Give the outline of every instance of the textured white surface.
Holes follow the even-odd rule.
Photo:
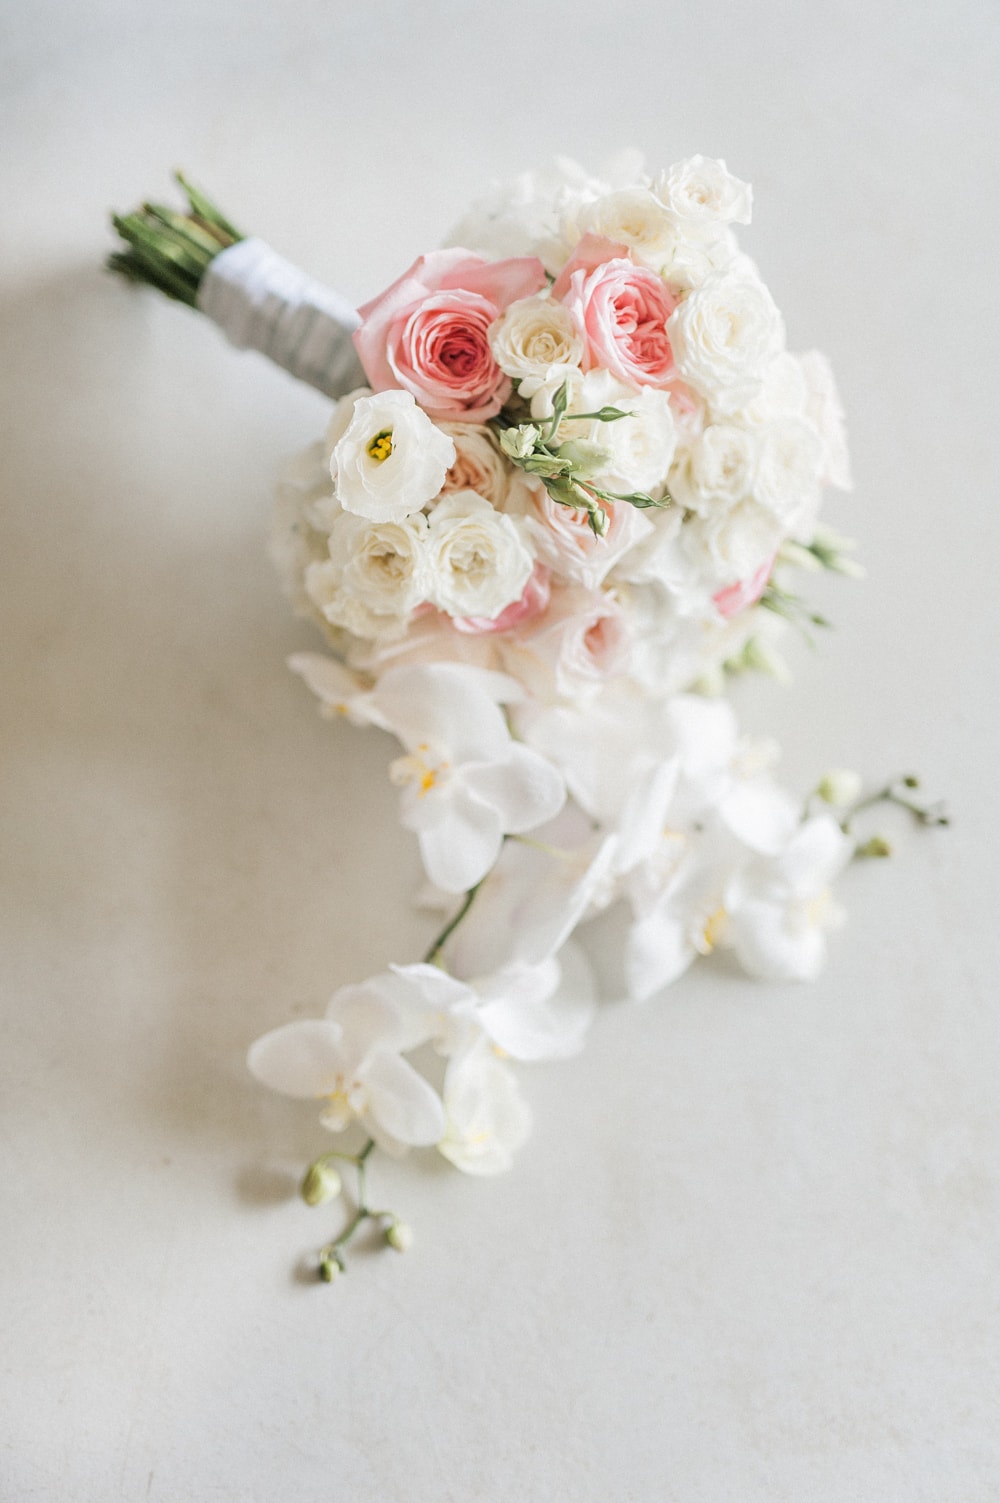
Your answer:
[[[2,48],[2,700],[3,1188],[0,1497],[17,1501],[509,1503],[985,1503],[1000,1496],[997,826],[997,78],[1000,32],[995,4],[726,4],[446,3],[37,0],[6,15]],[[358,1259],[343,1287],[323,1290],[295,1275],[294,1259],[326,1236],[327,1218],[287,1198],[320,1136],[309,1109],[258,1090],[243,1074],[245,1045],[268,1025],[317,1009],[334,985],[418,953],[429,925],[407,906],[418,863],[384,786],[387,742],[321,722],[283,657],[312,638],[288,616],[264,555],[271,478],[281,457],[316,435],[326,404],[253,356],[238,356],[199,318],[104,276],[106,207],[128,208],[179,163],[276,248],[360,301],[442,237],[482,181],[564,150],[589,161],[631,143],[659,164],[698,150],[722,156],[756,187],[756,223],[746,239],[788,320],[791,344],[830,352],[850,411],[857,492],[830,516],[863,540],[869,582],[823,591],[839,625],[790,694],[764,683],[748,700],[747,718],[786,741],[788,775],[805,785],[826,764],[856,764],[873,776],[914,766],[954,803],[955,829],[922,836],[898,825],[898,860],[851,873],[843,891],[853,917],[815,988],[765,988],[708,968],[644,1009],[609,1008],[582,1060],[531,1072],[536,1135],[510,1178],[477,1184],[441,1167],[378,1170],[383,1193],[418,1229],[412,1254]]]

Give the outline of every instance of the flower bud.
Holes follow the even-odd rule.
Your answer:
[[[519,426],[505,429],[499,434],[499,443],[504,452],[513,459],[521,459],[530,455],[540,434],[539,428],[533,424],[524,424]]]
[[[318,1206],[334,1199],[340,1195],[342,1188],[340,1173],[321,1158],[309,1166],[301,1183],[300,1192],[303,1200],[310,1206]]]
[[[873,858],[877,859],[888,858],[892,853],[892,849],[888,841],[880,836],[873,836],[857,848],[855,855],[859,858],[866,859]]]
[[[406,1252],[413,1244],[413,1231],[408,1224],[398,1219],[393,1219],[385,1233],[385,1239],[387,1244],[398,1252]]]
[[[344,1272],[344,1266],[337,1253],[328,1253],[321,1260],[319,1267],[319,1276],[323,1282],[332,1283]]]
[[[858,773],[849,769],[832,769],[825,774],[816,788],[817,795],[826,802],[836,807],[846,807],[856,801],[860,796],[862,788],[862,781]]]

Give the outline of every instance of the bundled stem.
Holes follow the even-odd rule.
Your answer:
[[[179,213],[164,205],[147,202],[134,212],[125,216],[113,215],[111,221],[126,247],[110,254],[107,266],[130,280],[151,285],[169,297],[194,307],[202,278],[208,266],[218,253],[245,238],[209,199],[177,172],[174,178],[187,195],[188,211]]]

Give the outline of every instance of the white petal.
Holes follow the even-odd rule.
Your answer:
[[[487,999],[476,1015],[487,1033],[508,1055],[521,1060],[551,1060],[571,1057],[580,1051],[597,1008],[593,978],[580,950],[569,945],[562,953],[562,969],[554,960],[535,968],[512,966],[490,978],[487,985],[480,983],[476,989]]]
[[[373,695],[375,706],[393,732],[411,750],[426,742],[445,750],[454,764],[470,760],[491,760],[504,755],[511,738],[502,712],[481,685],[479,672],[449,663],[393,668],[382,676]]]
[[[341,988],[332,997],[326,1011],[326,1017],[340,1027],[342,1036],[341,1055],[348,1070],[353,1074],[362,1070],[367,1060],[375,1050],[402,1048],[405,1042],[405,1032],[399,1011],[379,990],[379,977],[373,981]]]
[[[476,885],[491,869],[499,856],[503,841],[503,825],[496,811],[457,788],[447,800],[442,796],[435,822],[417,829],[422,857],[427,874],[434,883],[448,893],[463,892]],[[416,827],[416,821],[405,817],[404,821],[410,829]]]
[[[690,966],[697,953],[688,935],[688,925],[681,916],[664,905],[656,909],[633,925],[626,942],[625,963],[627,991],[633,1000],[644,1001],[675,980]]]
[[[514,1153],[528,1137],[531,1127],[531,1113],[518,1091],[516,1078],[484,1045],[477,1045],[474,1049],[450,1062],[445,1082],[444,1094],[447,1125],[445,1134],[438,1145],[439,1151],[457,1167],[470,1174],[488,1176],[504,1172],[511,1167]]]
[[[518,743],[512,743],[503,761],[468,763],[456,775],[470,793],[497,811],[505,832],[524,833],[555,817],[565,800],[565,786],[559,772],[543,757]]]
[[[384,727],[382,719],[372,703],[372,696],[362,681],[334,659],[315,653],[302,653],[289,656],[288,667],[301,676],[307,685],[326,707],[343,714],[356,726],[372,724]]]
[[[731,916],[729,933],[739,962],[752,976],[769,981],[813,981],[820,974],[826,955],[825,935],[819,925],[805,922],[795,911],[767,901],[749,901]]]
[[[516,842],[508,842],[445,952],[452,971],[466,977],[488,973],[507,963],[538,964],[559,950],[589,909],[595,893],[607,883],[617,844],[612,836],[599,844],[561,855]]]
[[[317,1098],[330,1094],[336,1089],[338,1076],[344,1071],[343,1029],[338,1023],[321,1019],[308,1019],[286,1024],[262,1036],[251,1045],[247,1058],[248,1068],[257,1079],[274,1090],[296,1098]]]
[[[437,1143],[445,1130],[444,1110],[440,1098],[425,1079],[399,1055],[380,1050],[371,1058],[365,1073],[365,1084],[369,1093],[369,1103],[366,1118],[376,1127],[384,1130],[399,1142],[415,1146],[424,1146]]]

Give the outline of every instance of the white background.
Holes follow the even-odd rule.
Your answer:
[[[255,1503],[508,1503],[980,1503],[1000,1497],[998,1284],[997,675],[998,11],[988,0],[923,3],[522,3],[35,0],[3,7],[2,77],[2,833],[3,1123],[0,1497],[17,1500]],[[529,1072],[537,1131],[510,1177],[477,1183],[435,1164],[377,1165],[377,1192],[416,1226],[412,1253],[359,1256],[339,1288],[310,1283],[305,1259],[336,1222],[294,1201],[296,1174],[323,1142],[311,1108],[268,1095],[244,1074],[245,1046],[270,1025],[319,1011],[333,987],[420,953],[431,924],[409,906],[419,866],[385,783],[387,740],[322,722],[283,658],[313,639],[289,614],[264,555],[272,479],[282,457],[319,435],[327,404],[253,356],[236,355],[200,318],[104,274],[105,211],[169,192],[168,171],[182,165],[247,228],[360,301],[438,241],[486,181],[566,151],[592,164],[630,144],[660,166],[697,151],[721,156],[756,188],[755,223],[744,239],[786,315],[791,346],[829,351],[849,409],[857,490],[827,515],[861,542],[870,577],[816,594],[838,624],[815,655],[797,650],[794,690],[760,682],[744,700],[747,723],[783,738],[788,779],[804,789],[826,765],[856,765],[872,778],[916,767],[954,806],[954,829],[924,833],[886,817],[896,858],[849,872],[841,890],[852,915],[817,986],[766,988],[709,965],[645,1008],[608,1007],[582,1059]]]

